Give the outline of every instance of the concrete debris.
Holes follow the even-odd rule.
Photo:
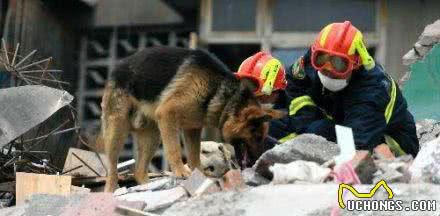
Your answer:
[[[139,192],[144,191],[152,191],[165,190],[173,188],[178,186],[183,180],[175,178],[176,177],[160,177],[162,178],[152,179],[146,184],[134,186],[127,189],[127,193]]]
[[[3,208],[9,207],[11,206],[13,202],[14,196],[13,194],[9,192],[4,192],[6,193],[0,193],[0,209]]]
[[[294,139],[286,142],[282,144],[276,146],[270,150],[265,152],[257,161],[254,167],[257,173],[269,179],[272,179],[272,172],[269,171],[269,167],[276,163],[289,163],[297,160],[312,161],[321,164],[332,159],[334,157],[339,154],[339,148],[335,143],[328,141],[322,137],[316,135],[310,134],[304,134],[300,135]]]
[[[405,155],[391,160],[376,160],[375,163],[378,169],[374,174],[374,178],[373,182],[377,182],[384,179],[388,183],[408,183],[410,179],[409,168],[414,158],[410,155]]]
[[[190,177],[186,180],[182,182],[182,185],[191,196],[197,196],[208,193],[212,193],[220,191],[219,183],[215,180],[208,178],[201,172],[197,169],[195,169]]]
[[[73,193],[86,194],[91,192],[91,189],[89,188],[83,187],[71,186],[71,193]]]
[[[412,49],[406,53],[402,58],[404,66],[405,65],[410,65],[416,63],[419,59],[420,61],[421,57],[417,55],[416,51],[414,50],[416,49]],[[406,74],[409,75],[409,73]]]
[[[403,62],[405,65],[409,65],[414,63],[422,59],[429,53],[433,46],[440,42],[440,20],[437,20],[437,21],[425,27],[425,28],[423,32],[419,37],[418,41],[416,42],[411,50],[403,56]]]
[[[411,182],[427,182],[431,183],[440,184],[440,137],[439,137],[423,145],[420,150],[414,161],[409,169],[411,176]]]
[[[301,182],[314,183],[321,183],[330,176],[331,169],[329,168],[320,166],[318,163],[299,160],[286,164],[280,164],[276,163],[268,169],[273,173],[273,177],[272,184],[285,184]]]
[[[113,195],[115,196],[119,196],[129,193],[128,189],[126,188],[128,187],[121,187],[123,188],[119,188],[114,191]]]
[[[67,105],[73,100],[73,96],[66,91],[38,85],[27,85],[29,86],[24,86],[1,89],[0,92],[0,147],[4,146],[16,138],[39,124],[48,118],[58,110]]]
[[[426,119],[419,121],[416,123],[417,135],[421,147],[426,143],[430,141],[435,139],[440,136],[440,121],[438,121],[431,119]]]
[[[122,200],[132,202],[138,201],[142,202],[146,204],[146,207],[142,210],[147,211],[154,211],[152,212],[160,211],[170,206],[174,203],[182,199],[187,198],[187,194],[186,190],[182,187],[176,187],[171,189],[158,191],[147,191],[134,193],[130,193],[115,197],[118,200]]]
[[[246,185],[243,178],[240,170],[230,170],[224,175],[222,180],[221,183],[221,188],[224,190],[238,190],[246,188]]]
[[[76,148],[70,148],[66,158],[63,170],[63,173],[73,176],[86,177],[107,176],[107,171],[110,166],[108,159],[104,154],[99,154],[95,152],[88,151]]]
[[[89,194],[74,194],[68,197],[64,196],[55,195],[39,194],[33,195],[27,203],[12,208],[0,209],[0,215],[24,216],[30,215],[35,216],[60,215],[64,216],[75,215],[83,215],[106,216],[121,215],[115,212],[116,206],[121,205],[136,209],[140,209],[144,206],[139,205],[139,203],[119,201],[114,198],[111,193],[91,193]]]
[[[440,42],[440,20],[438,20],[433,23],[429,25],[426,26],[423,32],[420,36],[419,39],[419,43],[426,46],[427,45],[432,45],[436,43]]]
[[[227,172],[231,169],[235,169],[238,168],[233,161],[233,153],[230,152],[229,148],[226,147],[225,144],[212,141],[205,141],[201,143],[201,163],[202,169],[205,175],[212,177],[216,177],[218,178],[223,176]]]
[[[233,191],[218,193],[196,198],[192,198],[174,205],[165,211],[162,216],[197,216],[212,215],[243,216],[290,215],[300,216],[305,215],[322,215],[329,216],[332,208],[337,205],[337,198],[338,184],[313,184],[305,186],[300,184],[290,184],[288,185],[266,185],[239,192]],[[440,200],[440,186],[429,184],[388,184],[394,193],[394,199],[403,201],[403,206],[410,206],[412,200]],[[344,210],[341,215],[395,215],[397,212],[362,212],[348,211]],[[371,190],[375,185],[356,185],[355,188],[361,192],[366,192]],[[372,199],[382,200],[388,194],[380,188]],[[414,215],[414,212],[401,211],[398,215]],[[432,215],[434,212],[419,212],[423,215]],[[353,199],[352,193],[348,193],[346,200]]]
[[[270,180],[269,180],[257,173],[255,171],[253,168],[247,168],[242,171],[242,176],[244,181],[246,185],[253,186],[258,186],[271,183],[270,182]]]
[[[27,207],[27,204],[25,204],[23,205],[15,206],[7,208],[1,209],[0,207],[0,216],[23,216],[25,215],[25,211]]]

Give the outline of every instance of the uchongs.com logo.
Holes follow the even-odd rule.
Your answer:
[[[361,193],[356,190],[352,185],[341,183],[338,190],[338,203],[340,208],[345,209],[349,211],[436,211],[437,207],[436,200],[413,200],[409,203],[404,203],[402,200],[394,199],[394,195],[393,191],[384,180],[380,180],[368,193]],[[383,187],[388,194],[387,199],[383,200],[376,200],[372,199],[380,187]],[[351,199],[344,202],[343,198],[344,196],[344,189],[350,191],[355,197],[360,199]],[[408,204],[405,207],[404,204]]]

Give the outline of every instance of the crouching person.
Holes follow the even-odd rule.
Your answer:
[[[279,121],[294,129],[291,134],[284,134],[286,139],[294,138],[297,134],[308,133],[320,135],[331,141],[336,141],[335,128],[335,123],[352,128],[357,149],[371,151],[377,147],[387,145],[395,156],[406,154],[417,155],[419,147],[414,119],[408,110],[406,101],[393,79],[385,73],[383,68],[370,56],[363,41],[362,33],[347,20],[343,23],[332,23],[325,27],[320,33],[307,53],[289,68],[286,76],[288,82],[286,90],[286,98],[289,102],[289,116]]]

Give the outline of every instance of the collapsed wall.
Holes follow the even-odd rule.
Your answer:
[[[437,21],[431,24],[426,26],[423,32],[419,37],[418,41],[414,44],[413,48],[404,55],[402,59],[403,59],[403,64],[406,65],[410,65],[417,62],[418,61],[424,59],[424,58],[431,50],[436,44],[440,43],[440,20],[437,20]]]

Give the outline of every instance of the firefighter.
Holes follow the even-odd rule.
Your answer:
[[[284,103],[290,114],[284,119],[272,122],[269,134],[282,142],[293,138],[299,134],[308,133],[320,135],[331,141],[336,141],[335,128],[335,123],[352,128],[357,149],[371,151],[380,145],[386,144],[395,156],[410,154],[414,156],[419,152],[419,146],[414,119],[407,109],[407,103],[395,82],[374,59],[370,56],[364,43],[362,33],[348,21],[341,23],[332,23],[323,28],[307,53],[286,70],[287,87],[285,96],[288,103]]]

